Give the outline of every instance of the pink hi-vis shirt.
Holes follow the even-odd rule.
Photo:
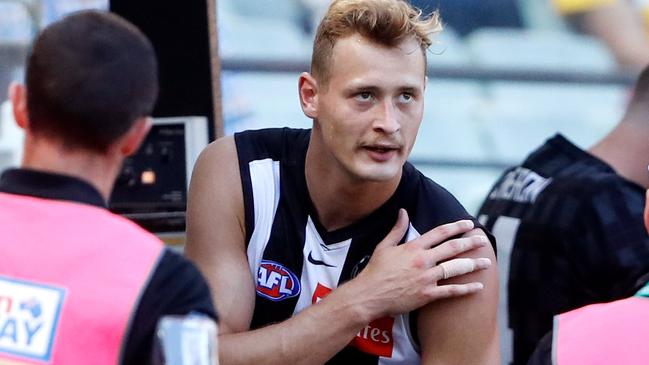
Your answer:
[[[137,302],[162,252],[162,244],[156,238],[130,222],[103,209],[82,204],[0,193],[0,226],[3,234],[0,246],[0,364],[118,364],[127,334],[129,321],[137,306]]]
[[[649,285],[643,288],[636,296],[630,298],[609,303],[591,305],[556,316],[555,321],[553,343],[553,364],[558,365],[606,365],[615,364],[634,365],[647,364],[649,360],[649,347],[645,344],[649,335]]]

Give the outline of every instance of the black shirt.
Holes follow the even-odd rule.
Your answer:
[[[649,238],[643,224],[644,188],[620,176],[606,163],[574,145],[558,134],[536,150],[519,166],[507,170],[495,185],[479,212],[479,218],[498,238],[501,265],[509,265],[509,276],[501,276],[501,291],[508,296],[508,325],[513,331],[514,364],[525,364],[539,341],[552,327],[552,316],[589,304],[610,301],[630,296],[638,290],[640,277],[649,271]]]
[[[207,283],[195,266],[181,255],[165,250],[155,269],[142,295],[129,328],[122,358],[124,364],[146,364],[150,362],[154,333],[158,320],[165,315],[180,315],[195,312],[217,319]],[[77,178],[32,170],[20,169],[14,169],[5,171],[0,178],[0,192],[49,199],[77,202],[105,208],[105,203],[99,192],[91,185]]]
[[[551,331],[546,334],[539,342],[536,349],[532,354],[527,364],[530,365],[553,365],[552,356],[552,350],[553,332]]]

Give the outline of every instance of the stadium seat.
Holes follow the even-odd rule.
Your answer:
[[[566,24],[564,19],[558,14],[551,1],[527,0],[518,0],[518,3],[523,21],[525,27],[537,30],[569,31],[569,26]]]
[[[451,167],[444,167],[425,165],[415,165],[426,176],[447,189],[454,195],[470,214],[476,214],[485,197],[486,197],[492,185],[497,179],[501,172],[501,169],[494,169],[486,168],[482,169]]]
[[[264,1],[254,0],[218,0],[219,13],[228,13],[254,21],[267,20],[271,19],[278,22],[290,23],[299,28],[305,20],[304,8],[298,0]]]
[[[425,93],[425,111],[418,138],[410,157],[415,160],[438,159],[482,161],[493,158],[487,147],[484,130],[477,117],[483,101],[481,86],[477,82],[453,81],[430,78]]]
[[[0,42],[6,43],[10,42],[17,43],[21,43],[30,42],[32,35],[32,21],[26,6],[20,2],[14,2],[0,1]]]
[[[526,29],[485,28],[475,31],[467,37],[468,46],[477,65],[491,67],[518,70],[538,69],[543,70],[589,72],[608,72],[616,69],[614,58],[602,43],[591,37],[564,32]]]
[[[311,40],[302,28],[304,14],[298,0],[292,0],[268,2],[260,2],[256,0],[224,0],[218,2],[219,29],[220,33],[220,48],[221,56],[226,58],[230,57],[263,60],[307,60],[311,52]]]
[[[270,60],[305,61],[309,59],[312,47],[309,38],[293,23],[261,18],[248,18],[233,14],[225,13],[219,13],[220,27],[220,53],[223,58],[241,58],[263,60]]]
[[[0,105],[0,172],[5,169],[11,167],[18,167],[22,156],[22,147],[24,136],[23,131],[15,124],[10,103],[6,101]]]
[[[244,72],[229,74],[223,82],[230,95],[228,101],[224,100],[225,132],[229,134],[246,129],[255,129],[277,127],[310,128],[312,122],[302,113],[298,96],[298,74],[288,73],[267,73]]]
[[[626,104],[627,90],[620,86],[530,83],[496,82],[487,87],[487,101],[480,115],[487,130],[492,148],[498,159],[505,161],[518,162],[546,139],[559,131],[582,148],[588,148],[607,133],[621,118]]]
[[[22,79],[22,70],[27,51],[32,35],[32,21],[26,7],[21,2],[10,2],[0,1],[0,101],[7,99],[7,87],[11,81]]]
[[[427,55],[427,61],[429,66],[449,66],[456,67],[469,66],[471,63],[471,55],[465,43],[458,35],[453,28],[445,27],[443,31],[437,35],[433,37],[433,43],[429,49]]]

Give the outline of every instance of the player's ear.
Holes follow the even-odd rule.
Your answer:
[[[299,96],[302,110],[306,116],[312,119],[317,119],[318,101],[318,84],[316,79],[310,74],[304,71],[300,76],[298,85],[299,89]]]

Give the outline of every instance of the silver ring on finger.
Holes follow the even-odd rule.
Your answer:
[[[442,280],[445,280],[449,278],[450,276],[445,268],[444,263],[443,263],[439,265],[439,266],[442,272]]]

